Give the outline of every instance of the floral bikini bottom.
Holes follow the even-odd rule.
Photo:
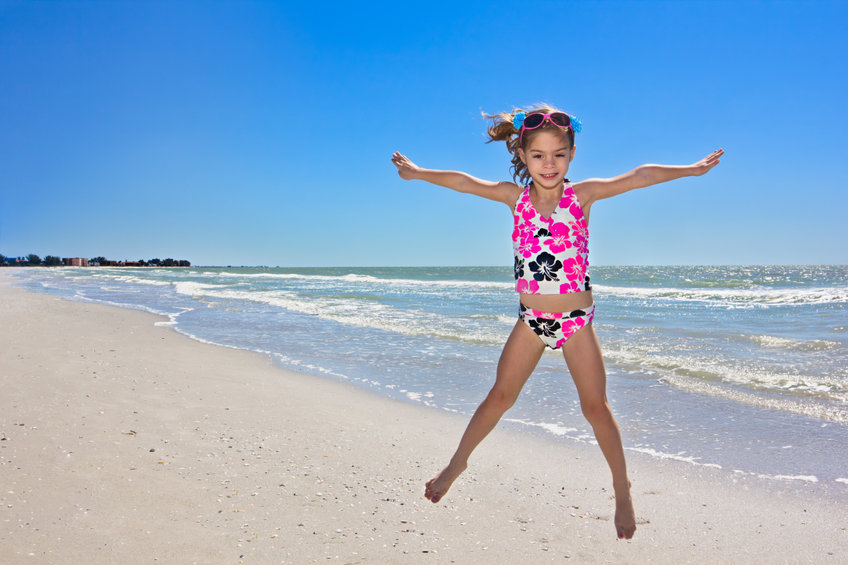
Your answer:
[[[591,322],[594,316],[594,304],[586,308],[564,313],[548,313],[528,308],[520,303],[519,318],[533,330],[547,347],[554,350],[561,348],[566,341],[579,330]]]

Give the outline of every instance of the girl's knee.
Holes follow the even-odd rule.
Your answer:
[[[606,424],[614,421],[611,409],[607,401],[603,399],[599,400],[585,401],[581,402],[581,407],[583,415],[589,422],[593,426]]]
[[[505,412],[512,407],[517,399],[518,394],[504,387],[495,386],[491,390],[487,398],[488,401],[493,407]]]

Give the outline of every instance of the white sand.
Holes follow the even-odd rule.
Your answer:
[[[142,312],[65,301],[11,287],[7,269],[0,272],[0,563],[522,563],[848,563],[848,508],[798,494],[773,492],[757,481],[734,482],[722,471],[628,454],[639,528],[633,541],[616,540],[609,472],[597,448],[565,445],[498,428],[475,453],[470,468],[438,506],[423,499],[423,483],[449,459],[467,419],[382,398],[349,385],[284,371],[262,355],[199,343],[155,323],[162,319]]]

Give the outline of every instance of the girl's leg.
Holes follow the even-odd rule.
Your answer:
[[[636,529],[635,514],[630,493],[630,482],[627,475],[626,465],[620,432],[612,413],[606,395],[606,375],[600,345],[591,323],[570,337],[563,348],[563,353],[570,372],[577,388],[583,414],[592,426],[595,436],[612,472],[616,504],[615,524],[619,538],[631,539]]]
[[[486,398],[479,406],[469,423],[456,451],[447,467],[426,483],[425,497],[436,504],[447,492],[456,478],[466,469],[469,457],[475,448],[494,428],[504,413],[513,405],[525,383],[537,365],[545,346],[534,332],[523,322],[519,320],[507,341],[498,364],[496,381]]]

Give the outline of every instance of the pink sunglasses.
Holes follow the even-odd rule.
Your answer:
[[[566,114],[561,112],[545,113],[536,112],[527,115],[522,123],[519,138],[519,142],[521,142],[525,130],[530,130],[539,128],[547,121],[554,125],[563,129],[567,129],[572,127],[571,118]]]

